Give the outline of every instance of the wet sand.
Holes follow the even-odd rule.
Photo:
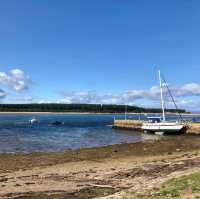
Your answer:
[[[147,140],[142,142],[130,144],[123,144],[97,148],[74,150],[76,151],[69,150],[64,152],[56,153],[12,154],[0,154],[0,198],[66,198],[82,199],[103,197],[108,198],[123,198],[125,193],[137,193],[157,186],[171,177],[178,176],[198,170],[200,165],[200,136],[179,135],[181,136],[165,136],[155,140]]]

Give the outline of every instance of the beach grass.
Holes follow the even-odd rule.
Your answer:
[[[170,180],[163,184],[160,190],[156,192],[151,193],[151,196],[153,196],[157,198],[179,198],[183,196],[184,195],[196,195],[195,198],[200,198],[199,196],[200,192],[200,172],[199,172],[178,178],[174,178]]]

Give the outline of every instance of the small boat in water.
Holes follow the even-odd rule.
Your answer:
[[[55,121],[55,122],[50,123],[53,125],[64,125],[64,122],[59,121]]]
[[[163,91],[163,86],[160,71],[159,69],[160,90],[161,105],[162,111],[162,117],[148,117],[148,121],[143,123],[142,125],[142,129],[146,132],[151,132],[156,134],[173,133],[179,133],[184,132],[185,129],[186,131],[187,126],[183,121],[181,115],[179,114],[181,121],[166,121],[164,104]],[[165,85],[166,85],[171,97],[173,102],[175,105],[175,106],[177,110],[177,106],[169,89],[165,81]]]
[[[29,120],[30,125],[31,124],[35,124],[39,122],[36,118],[33,118]]]

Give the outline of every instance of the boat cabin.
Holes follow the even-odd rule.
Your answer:
[[[161,121],[161,117],[157,117],[153,116],[155,117],[147,117],[148,121],[148,123],[160,123]]]

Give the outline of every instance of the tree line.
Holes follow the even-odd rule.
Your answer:
[[[0,112],[79,112],[84,113],[82,112],[101,113],[124,113],[125,111],[130,113],[131,112],[140,113],[144,112],[145,113],[160,113],[162,109],[156,108],[146,108],[135,106],[115,105],[109,104],[111,105],[105,104],[106,105],[96,104],[68,104],[48,103],[39,104],[35,103],[37,104],[0,104]],[[167,112],[175,113],[176,112],[183,113],[187,112],[183,109],[177,109],[179,110],[173,109],[166,109]]]

